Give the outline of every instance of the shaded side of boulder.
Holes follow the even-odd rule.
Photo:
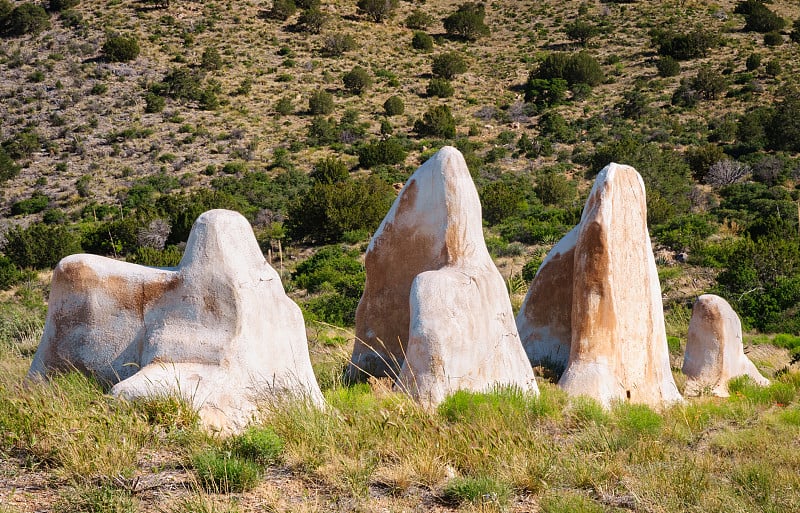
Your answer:
[[[687,378],[685,395],[713,395],[723,397],[728,397],[728,381],[733,378],[745,375],[764,387],[769,384],[769,380],[762,376],[755,366],[744,353],[742,336],[741,321],[728,302],[719,296],[708,294],[699,297],[694,303],[688,333],[684,362],[682,369]]]
[[[573,395],[589,395],[606,405],[615,400],[629,400],[633,402],[657,405],[682,400],[670,371],[669,359],[659,281],[646,223],[646,209],[644,185],[640,176],[633,168],[612,163],[599,173],[584,209],[578,229],[575,251],[572,305],[572,330],[569,362],[558,384]]]
[[[572,307],[575,249],[578,231],[576,226],[552,248],[539,268],[530,286],[516,319],[516,323],[523,346],[532,365],[546,367],[560,375],[567,366],[570,352],[572,329]]]

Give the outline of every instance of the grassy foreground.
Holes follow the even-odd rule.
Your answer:
[[[538,399],[507,389],[486,394],[456,393],[434,412],[425,412],[381,381],[347,387],[336,378],[350,349],[339,337],[313,336],[311,352],[329,407],[323,412],[299,403],[265,405],[262,420],[240,436],[224,439],[200,431],[195,414],[178,401],[168,398],[128,404],[109,398],[94,382],[78,374],[66,375],[46,385],[30,385],[23,382],[41,326],[41,312],[15,303],[4,303],[0,335],[0,513],[46,511],[67,512],[430,511],[532,511],[555,512],[645,511],[760,512],[800,511],[800,372],[780,371],[769,388],[760,388],[743,379],[733,381],[731,399],[701,398],[658,412],[642,405],[618,404],[607,412],[591,399],[568,397],[553,384],[541,381]]]

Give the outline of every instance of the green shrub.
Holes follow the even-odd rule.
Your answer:
[[[538,77],[535,73],[530,73],[526,82],[524,92],[524,100],[540,107],[551,107],[559,104],[564,100],[568,86],[567,81],[562,78],[543,79]]]
[[[198,413],[188,401],[175,396],[149,396],[137,398],[132,402],[138,412],[142,413],[149,424],[164,427],[169,432],[181,430],[192,430],[199,426],[200,418]]]
[[[535,194],[545,205],[566,206],[570,205],[576,194],[576,185],[564,175],[557,172],[546,172],[537,177],[534,189]]]
[[[781,73],[782,69],[781,62],[777,59],[771,59],[767,64],[765,68],[766,74],[770,76],[775,77]]]
[[[309,112],[313,115],[326,115],[333,112],[334,106],[333,95],[323,90],[317,90],[309,97]]]
[[[771,31],[764,34],[763,39],[765,46],[776,46],[783,45],[784,41],[783,37],[780,32],[775,31]]]
[[[144,109],[146,113],[158,113],[163,111],[166,105],[166,101],[164,97],[151,92],[147,92],[144,97],[145,101],[145,109]]]
[[[467,64],[463,57],[458,52],[447,52],[434,57],[432,64],[432,72],[434,76],[448,80],[452,80],[457,75],[467,71]]]
[[[277,114],[281,116],[285,116],[293,112],[293,107],[292,103],[291,98],[287,97],[283,97],[276,102],[275,106],[275,110]]]
[[[127,261],[141,265],[156,267],[177,267],[181,260],[184,252],[177,246],[171,245],[161,250],[150,247],[137,247],[133,253],[126,258]]]
[[[208,450],[192,456],[192,464],[197,473],[200,484],[205,490],[214,493],[238,493],[248,491],[256,487],[260,479],[260,470],[256,463],[216,450]]]
[[[571,86],[581,83],[591,86],[595,86],[606,80],[599,62],[586,52],[570,53],[560,52],[554,52],[547,55],[542,61],[536,71],[531,73],[533,78],[548,79],[562,78]]]
[[[334,118],[326,118],[323,116],[315,116],[308,128],[307,144],[310,146],[318,146],[338,142],[339,138],[339,132]]]
[[[402,164],[405,160],[407,153],[404,146],[400,140],[396,138],[391,137],[363,145],[358,151],[359,166],[363,168],[370,169],[379,165],[391,165]]]
[[[719,37],[714,33],[705,29],[699,29],[685,34],[668,31],[657,30],[652,33],[652,38],[654,43],[658,48],[659,55],[672,57],[678,60],[686,60],[706,56],[708,49],[719,45]]]
[[[319,243],[340,241],[344,233],[361,229],[374,230],[386,214],[395,196],[394,191],[391,186],[376,177],[368,177],[367,179],[353,180],[335,184],[327,184],[317,183],[304,195],[290,205],[286,224],[289,235],[296,241],[307,240]]]
[[[583,46],[587,46],[589,41],[601,33],[601,31],[599,27],[593,24],[581,20],[577,20],[571,23],[570,23],[565,26],[565,33],[570,40],[577,41]]]
[[[299,16],[296,27],[299,31],[315,34],[320,33],[329,20],[328,15],[321,11],[319,7],[315,6],[307,9]]]
[[[271,428],[265,427],[251,426],[240,434],[234,437],[229,441],[229,445],[233,454],[246,460],[252,461],[262,466],[267,466],[279,462],[284,448],[284,442]]]
[[[460,5],[456,11],[442,20],[445,29],[448,35],[461,38],[468,40],[475,40],[482,36],[486,36],[490,34],[490,30],[485,21],[485,6],[481,3],[468,2]]]
[[[140,49],[138,41],[134,36],[129,36],[117,35],[115,36],[109,36],[102,47],[102,52],[106,60],[113,62],[127,62],[136,59],[140,53]]]
[[[0,183],[4,182],[17,176],[21,168],[10,155],[9,155],[4,147],[0,147]]]
[[[795,20],[792,26],[792,30],[790,34],[790,38],[792,42],[796,43],[800,43],[800,19],[796,19],[798,20]]]
[[[273,0],[271,8],[266,13],[267,17],[275,20],[284,21],[291,17],[296,11],[297,7],[294,0]]]
[[[336,157],[330,156],[316,162],[312,171],[309,177],[317,183],[332,184],[344,181],[349,178],[349,170],[345,163]]]
[[[336,33],[328,35],[324,38],[322,51],[325,56],[334,57],[340,56],[349,51],[355,50],[358,46],[353,36],[345,33]]]
[[[53,12],[59,12],[76,7],[80,2],[80,0],[49,0],[48,9]]]
[[[208,47],[205,48],[201,57],[201,68],[208,71],[215,71],[221,69],[223,65],[222,58],[216,47]]]
[[[699,69],[696,76],[691,81],[690,86],[701,95],[704,99],[713,100],[725,91],[727,85],[725,79],[722,74],[712,68],[706,66]]]
[[[49,225],[42,223],[35,223],[26,228],[16,227],[10,229],[5,235],[6,241],[3,250],[7,257],[19,268],[48,269],[53,267],[64,257],[81,251],[79,239],[71,230],[61,225]]]
[[[6,16],[0,28],[0,34],[13,37],[20,36],[27,34],[37,34],[50,27],[49,17],[43,6],[25,2],[18,5]]]
[[[751,53],[746,60],[746,67],[747,71],[753,71],[759,68],[761,64],[762,59],[760,54],[756,53]]]
[[[4,255],[0,254],[0,290],[6,290],[20,282],[26,276],[11,259]]]
[[[392,13],[398,6],[399,0],[358,0],[357,5],[358,11],[373,21],[377,22],[381,22],[390,17]]]
[[[442,492],[442,496],[443,500],[449,503],[457,505],[467,502],[481,504],[494,504],[503,507],[508,503],[510,498],[513,494],[513,490],[510,484],[495,478],[486,476],[481,476],[477,477],[459,477],[451,479],[445,486]]]
[[[455,137],[456,129],[455,120],[448,105],[440,105],[429,108],[424,114],[422,118],[414,122],[414,130],[421,136],[428,136],[444,138],[451,138]]]
[[[414,9],[405,20],[405,26],[410,29],[415,30],[424,30],[435,22],[435,20],[432,16],[425,13],[419,9]]]
[[[367,70],[360,66],[355,66],[352,70],[343,76],[343,82],[346,89],[353,94],[359,95],[366,91],[372,84],[373,80]]]
[[[480,197],[484,219],[491,225],[496,224],[510,217],[518,215],[527,210],[528,204],[525,195],[526,191],[525,182],[521,181],[512,182],[509,180],[497,180],[488,184],[480,189]]]
[[[782,30],[785,26],[785,20],[771,10],[762,3],[757,1],[741,2],[734,11],[744,14],[746,23],[745,24],[744,30],[765,33]]]
[[[403,115],[405,108],[404,103],[402,97],[395,95],[390,97],[384,102],[383,106],[386,116],[392,116]]]
[[[411,43],[413,48],[419,50],[425,51],[427,52],[432,50],[434,42],[433,38],[428,34],[424,32],[420,31],[415,31],[413,34]]]
[[[130,491],[116,488],[108,484],[95,486],[74,488],[57,502],[54,509],[58,513],[136,513],[138,509]]]
[[[664,77],[670,77],[679,75],[681,70],[680,64],[677,60],[672,57],[668,56],[661,56],[656,63],[656,66],[659,76]]]
[[[454,88],[448,79],[441,78],[432,78],[428,84],[426,90],[426,94],[431,97],[447,98],[453,96],[454,92]]]
[[[28,215],[41,212],[46,209],[50,202],[50,198],[46,195],[37,191],[30,198],[16,202],[11,207],[11,213],[14,215]]]

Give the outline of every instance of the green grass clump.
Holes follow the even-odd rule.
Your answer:
[[[460,390],[447,397],[437,408],[437,413],[449,422],[473,422],[479,419],[484,419],[504,417],[527,418],[535,418],[552,414],[560,409],[561,394],[544,387],[538,395],[526,392],[514,387],[497,387],[488,392],[484,393]]]
[[[451,479],[444,488],[442,492],[442,498],[446,503],[459,505],[466,502],[482,504],[492,504],[503,506],[507,504],[513,492],[512,488],[508,483],[486,476],[479,476],[477,477],[463,477]]]
[[[163,427],[169,432],[180,430],[193,430],[199,426],[199,415],[195,409],[186,401],[181,398],[173,396],[165,396],[161,397],[144,397],[134,401],[134,407],[143,414],[149,424]]]
[[[54,513],[133,513],[137,511],[136,502],[130,492],[104,485],[99,487],[88,487],[72,490],[65,494],[56,505],[54,509]]]
[[[604,510],[602,506],[589,498],[574,492],[553,492],[545,496],[540,503],[542,513],[602,513]]]
[[[596,400],[587,396],[581,396],[574,398],[571,402],[571,406],[569,410],[569,416],[577,425],[582,427],[593,424],[600,425],[604,425],[608,423],[609,419],[609,415],[605,408]]]
[[[237,493],[254,489],[261,477],[259,466],[255,463],[226,451],[222,451],[215,449],[209,449],[193,456],[192,465],[196,471],[200,484],[205,490],[215,493]]]
[[[767,386],[761,386],[754,382],[750,377],[745,375],[734,378],[728,382],[729,393],[736,399],[745,400],[755,404],[764,405],[774,403],[785,405],[790,403],[794,400],[797,391],[796,387],[793,383],[776,380]]]
[[[239,457],[256,463],[263,466],[270,465],[280,461],[282,453],[284,449],[284,442],[275,432],[272,428],[252,426],[240,434],[232,438],[229,442],[232,453]]]

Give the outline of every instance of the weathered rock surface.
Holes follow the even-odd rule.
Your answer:
[[[112,394],[130,399],[158,395],[181,395],[197,408],[206,426],[235,431],[244,426],[255,412],[257,401],[281,394],[299,394],[320,405],[323,400],[311,367],[303,319],[299,308],[285,294],[278,274],[265,262],[248,221],[238,213],[214,209],[201,215],[193,226],[183,258],[176,269],[155,269],[92,255],[74,255],[61,260],[54,272],[44,334],[27,376],[38,380],[54,372],[74,368],[92,375],[112,387]]]
[[[612,163],[599,173],[583,211],[581,222],[555,246],[537,273],[517,319],[524,346],[533,363],[548,362],[565,366],[559,385],[571,394],[592,396],[607,406],[614,399],[655,405],[682,400],[670,371],[659,280],[646,223],[645,191],[641,178],[633,168]]]
[[[519,339],[504,281],[491,260],[483,238],[480,201],[463,157],[454,147],[444,147],[413,174],[373,237],[366,255],[367,278],[364,292],[356,314],[356,342],[350,371],[353,376],[363,370],[372,375],[387,375],[397,378],[397,385],[426,405],[436,405],[448,394],[458,389],[485,390],[494,385],[514,385],[526,390],[537,391],[534,376]]]
[[[769,384],[769,380],[762,376],[755,366],[744,353],[740,319],[727,301],[717,295],[707,294],[699,297],[694,303],[689,328],[682,372],[687,376],[685,395],[713,395],[724,397],[729,396],[727,384],[730,379],[740,376],[747,375],[757,383],[765,386]]]

